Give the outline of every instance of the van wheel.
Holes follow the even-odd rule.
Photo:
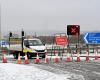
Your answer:
[[[43,55],[42,58],[45,58],[45,55]]]

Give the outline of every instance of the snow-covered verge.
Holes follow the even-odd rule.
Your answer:
[[[39,69],[33,66],[28,66],[16,64],[11,63],[7,63],[3,64],[5,63],[0,63],[0,80],[70,80],[68,78],[70,77],[68,76],[55,74],[45,70]]]

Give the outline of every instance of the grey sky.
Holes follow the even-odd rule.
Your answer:
[[[47,31],[45,32],[54,31],[66,31],[66,26],[69,24],[79,24],[81,28],[81,31],[100,31],[100,0],[1,0],[2,14],[2,31],[7,31],[5,32],[13,31],[17,31],[22,29],[22,28],[27,31],[29,30],[34,31],[42,31],[40,32]]]

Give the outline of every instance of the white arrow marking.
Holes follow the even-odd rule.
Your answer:
[[[87,32],[84,38],[85,42],[88,43],[88,42],[86,38],[88,34]]]

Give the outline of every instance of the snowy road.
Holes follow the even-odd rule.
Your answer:
[[[67,63],[63,62],[58,64],[55,63],[51,64],[43,64],[35,65],[41,69],[47,70],[54,73],[59,74],[65,74],[65,75],[69,73],[71,77],[70,76],[70,80],[100,80],[100,60],[96,61],[84,62],[73,62]],[[31,66],[34,64],[30,64]]]
[[[16,64],[17,62],[17,60],[13,60],[13,59],[11,56],[6,58],[8,58],[8,63],[3,64],[1,60],[0,63],[0,80],[55,80],[53,79],[58,80],[100,80],[100,59],[96,61],[96,60],[91,59],[91,61],[87,62],[84,61],[84,57],[83,60],[80,62],[74,62],[76,61],[70,62],[65,62],[65,60],[64,60],[59,63],[58,64],[53,62],[53,60],[51,60],[49,64],[45,64],[44,61],[44,59],[41,59],[41,63],[39,64],[34,64],[34,59],[30,59],[30,64],[26,65],[24,63],[24,59],[22,59],[22,64]]]
[[[66,75],[63,70],[61,74],[60,72],[62,71],[60,69],[59,71],[59,67],[56,71],[55,67],[51,67],[51,65],[49,64],[42,64],[42,62],[45,60],[41,59],[41,63],[40,64],[34,64],[33,60],[29,60],[30,62],[31,63],[27,65],[23,64],[24,62],[24,58],[23,60],[22,58],[22,64],[16,64],[17,60],[12,60],[14,59],[10,56],[8,56],[7,59],[8,59],[8,63],[2,63],[2,61],[0,61],[0,80],[85,80],[83,76],[71,73],[67,71],[66,70]]]

